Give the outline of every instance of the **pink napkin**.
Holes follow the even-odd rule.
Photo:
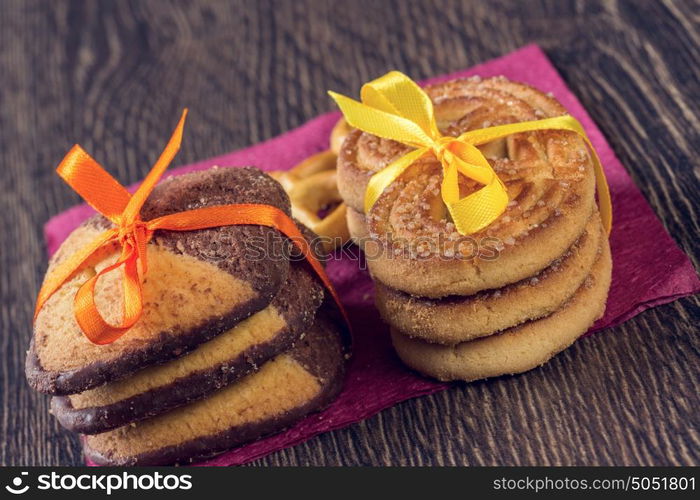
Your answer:
[[[583,124],[604,165],[613,198],[614,220],[611,242],[614,264],[613,278],[605,317],[596,323],[589,334],[624,321],[647,309],[700,291],[700,282],[688,258],[675,244],[640,193],[596,126],[538,46],[530,45],[505,56],[464,71],[432,79],[428,83],[472,75],[491,76],[500,75],[533,85],[543,91],[550,92]],[[320,433],[346,426],[369,417],[386,408],[405,400],[444,389],[448,386],[422,377],[403,367],[391,348],[386,327],[381,321],[373,305],[373,286],[366,271],[361,271],[357,260],[346,255],[329,262],[328,271],[353,321],[354,333],[354,355],[349,364],[345,387],[339,398],[325,411],[312,415],[287,431],[228,452],[201,464],[221,466],[241,464],[280,449],[300,443]],[[330,130],[339,117],[339,113],[329,113],[285,134],[243,150],[171,170],[171,174],[180,174],[217,165],[226,166],[254,165],[265,170],[290,168],[306,157],[327,147]],[[81,204],[52,218],[44,227],[49,254],[53,253],[69,233],[82,221],[93,213],[91,208]]]

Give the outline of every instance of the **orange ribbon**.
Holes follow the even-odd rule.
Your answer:
[[[35,320],[46,301],[92,257],[101,252],[113,250],[116,244],[121,245],[121,254],[117,260],[81,285],[74,299],[74,311],[78,325],[89,340],[96,344],[108,344],[118,339],[138,321],[143,311],[142,283],[148,269],[146,246],[156,230],[188,231],[230,225],[259,225],[275,228],[289,238],[300,251],[333,297],[349,326],[347,315],[327,275],[293,220],[277,207],[259,204],[233,204],[201,208],[168,215],[147,221],[140,220],[140,209],[180,148],[187,109],[185,109],[179,122],[163,152],[136,192],[132,195],[77,144],[71,149],[57,168],[58,174],[94,208],[116,226],[103,232],[91,242],[59,264],[45,280],[39,293],[34,316]],[[122,322],[112,326],[102,317],[95,304],[95,287],[99,277],[123,266],[124,305]]]

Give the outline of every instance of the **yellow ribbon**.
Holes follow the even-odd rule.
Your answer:
[[[329,90],[329,95],[335,100],[348,123],[353,127],[374,135],[416,148],[370,177],[365,195],[364,208],[367,213],[387,187],[420,158],[430,154],[440,161],[443,171],[441,195],[459,234],[472,234],[490,225],[504,212],[509,201],[506,188],[477,146],[517,133],[541,130],[564,130],[574,132],[584,139],[591,153],[596,180],[601,218],[606,231],[610,233],[612,218],[612,209],[608,185],[599,158],[579,122],[570,115],[503,125],[468,131],[457,137],[443,136],[437,128],[432,102],[429,97],[415,82],[401,72],[393,71],[361,87],[361,103]],[[479,182],[484,187],[463,198],[459,197],[458,173]]]

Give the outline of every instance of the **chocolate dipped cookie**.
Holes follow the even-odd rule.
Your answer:
[[[57,395],[75,394],[128,376],[142,368],[179,357],[203,343],[232,328],[239,322],[268,305],[287,278],[289,243],[273,229],[257,225],[239,225],[189,231],[173,231],[157,230],[147,246],[149,269],[143,284],[143,312],[141,317],[125,336],[108,345],[95,345],[84,336],[74,317],[73,300],[79,287],[97,272],[115,261],[117,252],[97,256],[61,286],[38,312],[26,364],[27,378],[31,386],[42,392]],[[290,214],[289,199],[279,184],[258,169],[247,168],[217,168],[167,179],[157,186],[141,210],[141,218],[146,221],[156,217],[202,207],[241,203],[264,203]],[[121,274],[113,271],[96,282],[95,297],[98,308],[105,319],[115,322],[122,313],[123,302]],[[113,223],[99,216],[86,221],[70,235],[50,261],[48,275],[55,266]]]
[[[157,415],[200,399],[256,370],[271,358],[290,350],[313,322],[324,295],[323,288],[300,262],[291,266],[287,281],[267,307],[237,324],[231,329],[202,344],[182,357],[141,370],[129,377],[97,387],[75,395],[54,397],[51,404],[52,412],[63,426],[72,431],[88,434],[103,432]]]
[[[99,465],[158,465],[189,462],[210,456],[279,431],[295,423],[310,413],[326,407],[341,390],[344,370],[344,357],[340,330],[321,313],[293,350],[278,356],[265,364],[257,371],[199,401],[156,417],[100,434],[84,437],[85,456]]]

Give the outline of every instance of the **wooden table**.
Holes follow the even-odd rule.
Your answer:
[[[296,1],[276,2],[99,2],[31,1],[3,2],[0,12],[0,216],[3,230],[0,251],[0,319],[2,464],[33,465],[81,464],[79,441],[61,429],[48,413],[48,398],[31,392],[24,380],[23,367],[35,296],[47,264],[41,226],[50,216],[80,201],[53,173],[53,168],[72,143],[79,142],[126,184],[141,179],[184,105],[197,109],[189,118],[186,146],[176,161],[184,164],[239,148],[282,133],[333,107],[324,90],[354,93],[364,82],[394,67],[419,78],[465,68],[535,41],[540,44],[598,124],[674,238],[698,265],[699,122],[700,4],[689,1],[486,1],[458,2]],[[581,341],[545,366],[526,375],[454,387],[436,395],[403,403],[359,424],[323,435],[255,462],[260,465],[627,464],[696,464],[700,463],[699,338],[700,301],[690,298],[648,311],[622,325]]]

